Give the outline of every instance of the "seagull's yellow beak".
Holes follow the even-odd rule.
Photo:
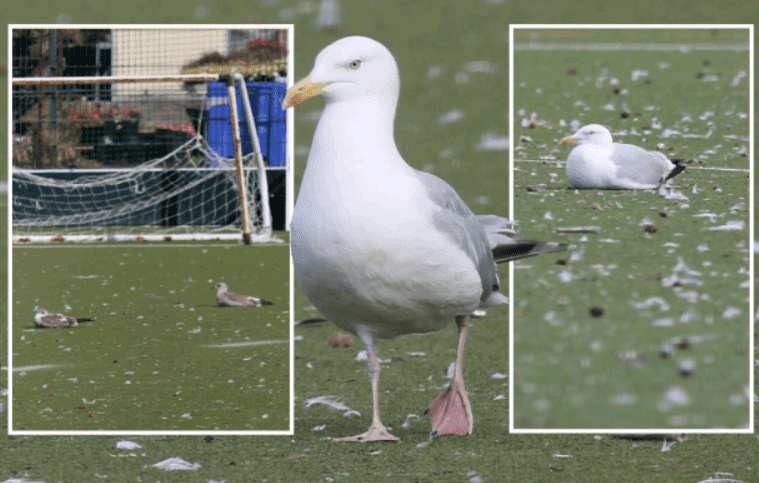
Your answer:
[[[282,110],[292,107],[296,107],[306,100],[320,94],[323,88],[327,86],[330,83],[313,83],[310,75],[293,86],[288,90],[282,105]]]
[[[560,145],[565,145],[577,142],[579,139],[573,136],[567,136],[569,137],[565,137],[560,140]]]

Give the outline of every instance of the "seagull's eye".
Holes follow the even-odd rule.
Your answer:
[[[349,67],[353,70],[355,70],[359,68],[361,64],[361,61],[359,60],[353,60],[349,65]]]

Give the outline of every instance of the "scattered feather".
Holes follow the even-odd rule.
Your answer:
[[[177,457],[173,457],[152,465],[154,467],[168,471],[181,470],[195,470],[200,469],[201,465],[197,463],[190,463],[182,459]]]
[[[713,231],[724,231],[743,230],[745,227],[745,220],[730,220],[724,225],[713,227],[708,228],[708,230]]]
[[[117,449],[132,450],[136,449],[140,449],[142,447],[139,444],[131,441],[125,440],[120,440],[122,441],[118,441],[116,445]]]
[[[339,396],[318,396],[316,397],[308,398],[302,403],[307,407],[317,404],[323,404],[337,410],[350,410],[350,408],[340,401]]]

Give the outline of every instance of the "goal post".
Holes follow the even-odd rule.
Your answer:
[[[219,80],[226,84],[231,118],[233,138],[233,144],[235,156],[235,162],[238,179],[243,180],[244,176],[242,161],[242,147],[238,117],[235,87],[235,81],[230,74],[221,75]],[[251,244],[251,232],[250,221],[248,211],[246,190],[241,187],[239,191],[241,214],[241,220],[243,236],[243,242],[246,244]],[[245,87],[244,82],[241,85],[241,95],[244,99],[247,95],[243,93]]]
[[[206,240],[239,239],[241,231],[244,243],[273,241],[267,177],[245,81],[240,74],[181,74],[89,77],[31,77],[10,79],[13,86],[28,86],[29,93],[37,99],[26,102],[37,115],[56,117],[29,122],[29,135],[17,142],[14,138],[12,182],[13,241],[93,241]],[[234,143],[234,162],[218,154],[194,126],[173,124],[147,132],[139,132],[140,116],[131,116],[129,103],[167,102],[159,96],[136,95],[106,102],[91,102],[71,96],[77,85],[164,83],[206,83],[220,80],[226,83]],[[170,153],[156,152],[155,158],[113,169],[103,169],[104,165],[117,163],[129,157],[129,147],[144,155],[147,150],[140,140],[155,140],[162,137],[172,138]],[[99,159],[94,168],[54,169],[16,168],[17,161],[39,162],[41,156],[54,156],[57,162],[74,162],[83,157]],[[237,82],[254,151],[243,157],[235,87]],[[50,91],[54,86],[64,86],[63,92]],[[202,106],[198,111],[203,115],[208,106]],[[204,120],[194,123],[199,127]]]

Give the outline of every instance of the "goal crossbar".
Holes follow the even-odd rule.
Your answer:
[[[222,74],[178,74],[176,75],[156,75],[134,76],[114,76],[92,77],[39,77],[11,78],[12,85],[53,85],[76,84],[95,84],[151,82],[203,82],[218,81]]]

